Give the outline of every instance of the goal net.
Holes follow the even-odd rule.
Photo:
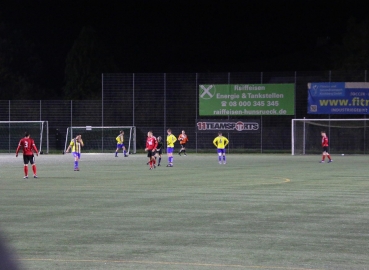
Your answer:
[[[128,154],[132,153],[136,153],[136,126],[85,126],[83,127],[68,127],[67,129],[64,150],[65,152],[71,140],[78,135],[82,135],[82,137],[84,144],[82,151],[86,153],[94,153],[115,152],[117,144],[116,137],[119,135],[120,131],[124,131],[124,145],[126,149]]]
[[[292,129],[291,127],[292,135],[291,139],[292,145],[292,155],[317,154],[322,152],[321,137],[321,131],[325,131],[329,140],[329,152],[335,154],[365,154],[369,153],[369,119],[292,119]]]
[[[24,137],[25,132],[29,132],[37,147],[40,153],[49,153],[49,130],[48,121],[0,121],[0,134],[1,138],[0,143],[0,152],[5,153],[10,153],[15,152],[18,145],[20,139]]]

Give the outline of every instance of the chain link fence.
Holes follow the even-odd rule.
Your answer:
[[[49,144],[50,152],[63,150],[67,128],[71,126],[137,126],[137,151],[143,151],[146,139],[147,131],[152,130],[155,136],[166,136],[166,131],[169,127],[177,137],[184,129],[190,139],[187,145],[188,152],[214,151],[212,140],[217,136],[216,132],[197,132],[197,122],[203,118],[212,119],[219,119],[219,117],[199,117],[199,84],[248,84],[291,83],[295,85],[295,115],[281,116],[222,116],[221,119],[247,121],[256,119],[260,124],[260,132],[254,133],[222,133],[231,140],[228,148],[229,152],[240,153],[245,152],[268,153],[291,152],[291,120],[295,118],[309,118],[307,111],[307,83],[312,82],[367,82],[367,71],[330,71],[308,72],[243,72],[221,73],[146,73],[102,74],[101,81],[102,85],[101,100],[0,100],[0,121],[49,121]],[[310,118],[345,118],[341,115],[315,115]],[[365,115],[355,115],[354,118],[365,118]],[[115,141],[113,141],[111,150],[115,151]],[[19,134],[20,139],[24,134]],[[15,144],[11,149],[16,148]]]

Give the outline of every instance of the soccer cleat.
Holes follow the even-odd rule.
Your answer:
[[[225,160],[223,163],[224,164],[226,164]]]
[[[154,170],[156,167],[156,165],[153,165]]]
[[[173,165],[171,164],[169,164],[165,167],[173,167]]]
[[[152,170],[154,168],[150,167],[149,170]]]
[[[74,171],[79,171],[79,168],[75,168]]]
[[[318,162],[321,163],[325,163],[325,161],[321,160],[323,161]]]
[[[124,155],[124,157],[128,157],[128,155]]]
[[[28,176],[24,176],[23,179],[28,179]]]
[[[185,153],[184,156],[187,156]]]
[[[221,160],[220,162],[219,160],[219,164],[222,164]]]
[[[34,178],[38,178],[38,176],[36,175],[33,176]]]
[[[161,166],[160,163],[156,166]]]
[[[334,162],[333,161],[333,160],[329,160],[328,163]]]
[[[179,151],[178,155],[181,156],[181,153]]]

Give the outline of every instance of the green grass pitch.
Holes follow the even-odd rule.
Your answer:
[[[226,165],[219,165],[216,154],[189,154],[185,156],[174,155],[174,168],[167,168],[165,155],[161,166],[150,172],[146,156],[141,154],[115,158],[113,154],[82,154],[79,172],[73,172],[73,158],[71,154],[61,155],[43,155],[36,158],[39,179],[23,179],[22,158],[14,155],[0,155],[0,230],[6,237],[8,245],[14,250],[23,269],[196,269],[206,270],[213,269],[369,269],[369,156],[333,156],[334,163],[319,164],[320,156],[302,156],[255,154],[228,154]]]

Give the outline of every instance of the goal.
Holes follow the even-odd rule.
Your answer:
[[[322,152],[321,141],[321,131],[325,131],[329,139],[329,152],[336,154],[365,154],[369,153],[369,119],[292,119],[291,136],[291,151],[293,156],[294,155],[317,154]]]
[[[95,153],[114,152],[116,148],[116,137],[119,135],[120,131],[124,131],[124,143],[127,153],[136,153],[136,126],[80,126],[78,127],[67,127],[64,151],[66,151],[70,141],[77,135],[81,135],[84,142],[83,152],[91,153]]]
[[[49,128],[48,121],[0,121],[0,134],[1,138],[0,143],[0,152],[5,153],[10,153],[15,152],[20,139],[23,138],[26,131],[30,133],[32,139],[33,138],[40,153],[49,153]]]

